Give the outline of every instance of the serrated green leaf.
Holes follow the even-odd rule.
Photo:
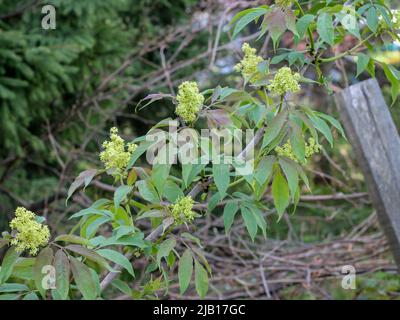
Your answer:
[[[206,296],[208,289],[208,276],[207,272],[201,264],[196,260],[195,261],[195,284],[196,290],[198,294],[202,299]]]
[[[354,15],[349,13],[342,16],[341,21],[342,26],[353,35],[359,39],[361,38],[359,24],[355,16]]]
[[[79,245],[69,245],[64,248],[66,249],[76,253],[96,263],[100,266],[110,271],[116,271],[114,270],[113,270],[105,259],[93,250]]]
[[[172,250],[176,245],[176,240],[173,238],[169,238],[161,243],[159,246],[157,254],[157,262],[159,266],[161,262],[161,259],[167,257]]]
[[[44,272],[44,267],[53,265],[52,264],[54,255],[53,250],[49,247],[45,247],[47,248],[42,249],[36,259],[35,262],[33,269],[34,269],[34,280],[36,288],[38,289],[42,297],[45,298],[46,296],[46,292],[47,288],[44,286],[43,280],[46,275],[47,277],[47,273]]]
[[[154,186],[150,181],[146,180],[141,180],[136,182],[136,187],[137,185],[140,195],[147,201],[153,203],[159,203],[160,199],[158,194]]]
[[[279,158],[279,163],[285,175],[288,182],[289,189],[293,200],[294,200],[299,181],[298,173],[296,167],[290,162],[285,159]]]
[[[193,257],[191,251],[188,249],[186,249],[179,261],[178,272],[179,283],[180,289],[180,294],[182,295],[187,289],[190,283],[191,277],[192,279],[193,267]]]
[[[285,210],[289,204],[289,188],[285,178],[282,175],[280,169],[276,170],[276,171],[272,185],[272,194],[274,202],[274,204],[278,214],[278,222],[281,218]]]
[[[85,189],[86,188],[97,173],[97,169],[89,169],[80,173],[78,176],[71,185],[68,190],[66,202],[68,201],[68,200],[77,189],[83,185]]]
[[[220,195],[220,199],[218,200],[223,200],[226,194],[229,184],[230,183],[229,164],[221,163],[214,163],[212,168],[214,180]]]
[[[236,24],[233,33],[233,38],[235,38],[239,32],[245,28],[248,24],[257,19],[269,11],[264,8],[255,8],[253,9],[249,9],[246,14],[239,19]]]
[[[69,259],[61,249],[56,252],[54,259],[54,264],[56,275],[56,290],[61,300],[67,299],[69,291],[69,286],[70,268]]]
[[[356,77],[358,77],[367,67],[369,63],[370,59],[371,58],[363,53],[359,53],[357,56],[357,72]]]
[[[226,233],[228,233],[233,223],[235,215],[237,212],[239,208],[237,202],[233,201],[229,202],[225,205],[223,213],[223,218],[225,230]]]
[[[319,112],[318,111],[318,116],[325,119],[326,120],[333,126],[337,129],[342,136],[343,138],[347,140],[347,138],[346,136],[343,128],[339,121],[332,117],[332,116]]]
[[[333,145],[333,139],[331,131],[329,127],[324,120],[317,116],[311,116],[309,117],[312,122],[317,130],[321,132],[325,137],[332,147]]]
[[[151,180],[153,183],[155,187],[158,192],[161,196],[164,192],[164,187],[167,181],[169,174],[171,166],[168,164],[155,164],[153,167],[152,171]]]
[[[89,241],[88,239],[76,235],[70,234],[63,234],[65,235],[60,235],[56,237],[54,241],[57,242],[61,241],[64,242],[72,243],[76,244],[87,245]]]
[[[310,14],[306,14],[297,20],[296,25],[297,32],[300,40],[301,39],[304,37],[304,36],[311,22],[314,20],[315,16]]]
[[[273,156],[267,156],[262,158],[258,164],[256,169],[254,175],[255,180],[261,185],[265,185],[264,184],[270,177],[272,173],[273,165],[277,157]]]
[[[317,30],[322,40],[332,46],[334,45],[334,31],[332,15],[328,13],[324,12],[318,17],[317,24]]]
[[[109,260],[116,264],[121,266],[126,270],[134,277],[135,277],[134,271],[131,263],[128,258],[124,256],[124,255],[117,251],[109,249],[100,249],[96,250],[96,254],[97,253],[108,260]]]
[[[370,30],[375,33],[377,31],[379,22],[378,19],[377,11],[376,11],[375,7],[371,6],[369,10],[368,8],[367,14],[366,12],[367,25]]]
[[[113,286],[122,292],[129,296],[132,296],[132,291],[128,284],[123,281],[119,279],[114,279],[111,283],[112,287]]]
[[[71,270],[76,284],[84,299],[87,300],[92,300],[96,299],[97,295],[97,290],[96,285],[92,277],[90,269],[84,264],[75,258],[71,256],[70,258],[71,264]]]
[[[25,295],[23,299],[21,300],[39,300],[39,298],[35,292],[30,292],[29,294]]]
[[[252,212],[246,207],[242,205],[240,207],[242,216],[247,230],[253,242],[255,238],[257,233],[258,225],[257,227],[257,222]]]
[[[305,143],[303,134],[301,129],[298,125],[293,122],[291,122],[290,142],[293,152],[297,158],[301,163],[305,163]]]
[[[0,286],[0,293],[11,292],[15,292],[28,291],[29,289],[26,285],[17,283],[6,283],[1,285]]]
[[[133,190],[133,186],[124,185],[117,188],[117,189],[114,193],[114,204],[115,210],[117,210],[122,201],[126,198],[129,193]]]
[[[398,97],[400,93],[400,73],[393,66],[383,63],[382,64],[386,78],[390,81],[391,85],[392,107],[395,102],[396,102]]]
[[[10,247],[6,253],[3,259],[0,271],[0,284],[2,284],[8,280],[8,279],[11,275],[14,267],[20,254],[20,253],[16,252],[15,247]]]
[[[284,110],[277,115],[275,116],[267,127],[264,134],[262,145],[262,149],[269,145],[278,135],[282,128],[285,122],[287,114]]]
[[[168,180],[165,185],[164,188],[164,195],[168,201],[169,201],[172,203],[176,202],[177,199],[185,196],[183,192],[176,183],[173,182]]]

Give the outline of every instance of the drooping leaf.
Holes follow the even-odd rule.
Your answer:
[[[319,117],[317,116],[311,116],[309,117],[312,122],[317,130],[321,132],[325,137],[332,147],[333,145],[333,139],[331,131],[329,127],[325,121]]]
[[[164,195],[168,201],[169,201],[172,203],[176,202],[177,199],[183,197],[184,195],[183,191],[181,190],[177,184],[172,181],[168,180],[165,185],[164,188]]]
[[[158,194],[162,195],[164,191],[164,187],[166,182],[169,175],[170,170],[171,166],[168,164],[155,164],[152,171],[151,180],[153,183],[158,192]]]
[[[284,110],[277,115],[272,120],[267,127],[264,134],[262,145],[262,149],[267,146],[277,137],[281,130],[286,120],[287,113]]]
[[[229,202],[225,205],[223,213],[223,218],[225,230],[226,233],[228,233],[233,223],[235,215],[237,212],[239,208],[237,202],[232,201],[230,202]]]
[[[370,30],[375,33],[378,29],[378,26],[379,22],[377,12],[374,6],[371,6],[368,10],[366,14],[367,21],[367,25]]]
[[[145,141],[138,146],[132,154],[126,169],[130,169],[135,163],[139,157],[147,151],[155,142],[151,141]]]
[[[274,48],[276,49],[279,40],[282,35],[283,35],[287,28],[286,23],[286,15],[281,8],[275,8],[274,9],[267,13],[263,22],[263,28],[265,25],[266,29],[270,33]]]
[[[35,292],[30,292],[30,293],[24,296],[23,300],[39,300],[39,298]]]
[[[277,157],[273,156],[266,156],[261,159],[255,171],[254,176],[255,180],[261,185],[265,185],[264,184],[270,177],[272,173],[273,165]]]
[[[298,188],[299,179],[298,174],[296,167],[291,164],[291,162],[286,160],[287,159],[279,158],[279,163],[285,175],[288,182],[289,187],[292,198],[292,200],[294,200],[296,192]]]
[[[392,105],[396,102],[398,97],[400,93],[400,72],[394,68],[394,66],[386,64],[387,63],[382,63],[383,69],[386,76],[389,81],[390,81],[391,85]]]
[[[257,222],[252,212],[245,206],[241,205],[240,207],[242,216],[247,230],[253,242],[255,238],[255,237],[257,233],[258,225],[257,227]]]
[[[78,176],[71,185],[68,190],[68,192],[66,202],[68,201],[68,200],[77,189],[83,185],[85,189],[86,188],[92,180],[97,173],[97,169],[89,169],[80,173]]]
[[[56,290],[61,300],[67,299],[69,291],[70,266],[69,260],[65,253],[61,249],[56,252],[54,259],[54,264],[56,275]]]
[[[87,245],[89,241],[88,239],[76,235],[70,234],[64,234],[56,237],[54,241],[57,242],[61,241],[62,242],[72,243],[76,244]]]
[[[178,273],[179,283],[180,289],[180,293],[181,295],[185,292],[189,285],[192,277],[193,269],[193,257],[191,251],[187,248],[179,260]]]
[[[212,168],[213,172],[214,180],[219,192],[221,201],[224,198],[229,185],[230,179],[229,168],[229,164],[221,163],[214,163]]]
[[[1,285],[0,286],[0,293],[13,292],[15,292],[28,291],[29,289],[26,285],[17,283],[6,283]]]
[[[334,31],[332,15],[328,13],[324,12],[318,17],[317,24],[317,30],[322,40],[332,46],[334,45]]]
[[[92,300],[96,299],[97,295],[97,290],[96,285],[92,277],[90,269],[84,264],[80,261],[73,257],[70,257],[71,265],[71,270],[76,284],[84,299],[87,300]]]
[[[100,266],[109,270],[109,271],[113,271],[112,269],[106,260],[100,255],[93,250],[79,245],[69,245],[65,247],[65,248],[82,256],[96,263]]]
[[[249,23],[257,19],[261,16],[265,14],[267,11],[267,9],[259,7],[260,8],[255,8],[249,9],[247,10],[245,15],[242,16],[237,22],[234,29],[233,34],[233,38],[235,38],[239,32],[245,28]]]
[[[244,202],[243,205],[249,209],[253,215],[258,227],[260,228],[263,234],[264,238],[266,238],[266,232],[267,224],[265,218],[263,217],[262,210],[253,202]]]
[[[272,185],[272,194],[274,202],[275,207],[277,211],[279,219],[280,220],[285,210],[289,204],[289,188],[287,183],[285,179],[282,175],[280,170],[278,169],[275,173],[274,179]]]
[[[371,58],[363,53],[359,53],[357,56],[357,72],[356,77],[358,77],[367,67],[369,63],[370,59]]]
[[[48,284],[43,282],[45,281],[44,280],[45,276],[47,280],[47,274],[46,267],[51,266],[52,266],[53,259],[54,255],[53,250],[49,247],[45,247],[47,248],[42,249],[35,261],[34,268],[33,266],[34,272],[34,280],[36,288],[38,289],[42,297],[45,298],[46,296],[46,292],[48,289]]]
[[[207,272],[201,264],[196,260],[195,261],[195,284],[196,290],[198,294],[201,298],[204,298],[207,293],[208,289],[208,276]]]
[[[297,20],[296,25],[297,32],[300,40],[301,39],[304,37],[304,36],[311,22],[314,20],[315,16],[311,14],[306,14]]]
[[[15,247],[10,247],[6,253],[4,257],[1,265],[0,274],[0,284],[2,284],[8,280],[8,279],[11,275],[14,267],[20,254],[15,249]]]
[[[96,253],[118,265],[122,266],[125,269],[134,277],[135,277],[134,271],[131,263],[128,258],[124,256],[124,255],[117,251],[109,249],[99,249],[95,251],[97,252]]]
[[[132,296],[132,291],[130,287],[129,287],[127,283],[119,279],[114,279],[111,284],[113,286],[122,292],[129,296]]]
[[[343,138],[347,140],[347,138],[346,136],[343,128],[339,121],[332,117],[332,116],[319,112],[318,111],[318,116],[325,119],[326,120],[333,126],[337,129],[342,136]]]
[[[136,182],[136,187],[137,185],[140,195],[147,201],[153,203],[158,203],[160,200],[159,196],[154,186],[150,181],[146,180],[141,180]]]
[[[176,240],[173,238],[169,238],[161,243],[159,246],[157,254],[157,262],[159,266],[161,262],[161,259],[167,257],[175,246],[176,246]]]
[[[341,23],[343,27],[353,35],[359,39],[361,38],[359,24],[356,18],[353,14],[348,13],[348,14],[343,15],[343,16],[341,19]]]
[[[296,123],[292,122],[291,125],[292,131],[291,129],[290,138],[290,142],[293,152],[297,158],[298,159],[303,163],[305,160],[305,143],[303,134],[301,129]]]
[[[117,210],[120,204],[127,196],[132,190],[133,188],[133,186],[124,185],[119,187],[118,187],[114,194],[114,204],[115,210]]]

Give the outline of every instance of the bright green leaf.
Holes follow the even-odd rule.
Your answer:
[[[272,193],[274,201],[274,204],[278,214],[279,220],[281,219],[285,210],[289,204],[289,188],[287,183],[285,179],[282,175],[280,169],[276,170],[276,171],[272,185]]]
[[[237,212],[239,208],[237,202],[233,201],[229,202],[225,205],[223,213],[223,218],[225,230],[226,233],[228,233],[233,223],[235,215]]]
[[[198,294],[201,298],[204,298],[207,293],[208,289],[208,276],[207,272],[201,264],[196,260],[195,261],[195,284],[196,290]]]
[[[193,257],[191,251],[188,249],[186,249],[179,261],[178,271],[178,275],[180,288],[180,293],[181,295],[185,292],[188,287],[189,286],[193,271]]]
[[[100,249],[95,251],[97,253],[103,257],[113,262],[118,265],[122,266],[125,269],[134,277],[135,277],[134,271],[131,263],[128,258],[124,256],[124,255],[117,251],[109,249]]]

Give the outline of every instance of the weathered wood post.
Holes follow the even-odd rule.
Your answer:
[[[348,137],[352,145],[364,175],[372,202],[377,212],[379,221],[387,237],[397,265],[400,271],[400,138],[383,97],[380,87],[376,79],[370,79],[351,86],[336,95],[335,99]]]

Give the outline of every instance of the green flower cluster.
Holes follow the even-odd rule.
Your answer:
[[[293,1],[291,0],[275,0],[276,5],[277,5],[282,8],[287,8],[291,6]]]
[[[192,210],[194,204],[194,200],[189,196],[185,196],[187,197],[178,198],[178,199],[175,204],[171,205],[171,212],[174,219],[177,224],[181,224],[185,222],[192,222],[194,219],[196,214]]]
[[[282,146],[278,146],[275,148],[275,152],[280,156],[286,157],[298,163],[302,163],[296,156],[293,152],[291,144],[289,140]],[[311,137],[311,138],[308,139],[308,144],[306,141],[305,150],[305,160],[302,164],[305,164],[311,156],[320,151],[321,147],[315,140],[315,139]]]
[[[197,115],[201,108],[205,99],[203,95],[199,93],[198,86],[196,82],[188,81],[184,81],[179,87],[178,93],[176,98],[178,102],[178,104],[174,112],[186,122],[191,123],[196,119]]]
[[[127,177],[126,168],[133,152],[137,149],[137,145],[133,143],[128,143],[125,147],[125,142],[118,134],[118,128],[114,127],[110,129],[110,141],[103,142],[102,146],[104,150],[100,154],[100,159],[103,163],[106,169],[107,170],[111,170],[113,176],[118,176]]]
[[[234,66],[234,71],[241,72],[244,78],[249,80],[250,83],[254,83],[260,80],[261,75],[258,72],[257,65],[264,60],[262,57],[256,55],[256,49],[251,47],[247,42],[242,45],[242,49],[244,56],[240,63]]]
[[[36,215],[32,212],[22,207],[18,207],[15,212],[15,218],[10,222],[10,226],[13,231],[17,232],[15,236],[11,241],[11,245],[16,245],[16,252],[22,252],[28,250],[31,255],[37,255],[39,247],[45,246],[48,242],[50,237],[49,226],[43,225],[36,221]]]
[[[279,69],[274,78],[268,86],[268,89],[273,93],[279,95],[283,95],[288,92],[296,93],[296,92],[300,91],[300,86],[298,82],[301,78],[299,73],[293,73],[289,67],[283,67]]]

